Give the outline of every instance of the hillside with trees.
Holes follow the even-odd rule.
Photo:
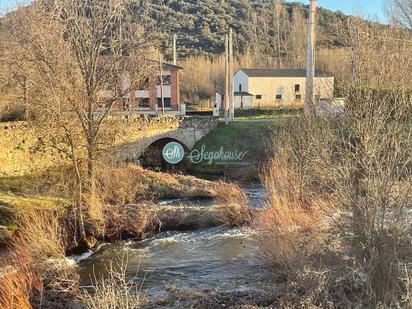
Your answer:
[[[207,108],[213,104],[215,93],[223,91],[224,47],[224,36],[230,26],[234,31],[234,46],[236,58],[235,69],[242,67],[267,67],[304,68],[306,61],[306,26],[309,6],[301,3],[289,3],[279,0],[162,0],[142,0],[135,3],[135,11],[145,12],[145,24],[158,32],[158,43],[167,59],[172,60],[173,35],[177,34],[177,47],[179,63],[185,67],[182,77],[182,99],[186,103]],[[345,74],[349,65],[347,49],[348,27],[350,17],[340,12],[334,12],[320,7],[318,13],[317,46],[317,67],[327,70],[336,76],[337,72]],[[142,18],[140,13],[136,17]]]
[[[224,34],[230,26],[234,28],[236,49],[241,53],[251,50],[259,53],[289,55],[296,47],[296,41],[304,41],[308,6],[301,3],[281,3],[284,1],[268,0],[205,0],[158,0],[148,1],[140,1],[137,7],[145,4],[148,14],[148,22],[162,30],[164,41],[171,40],[172,34],[178,34],[179,42],[179,52],[182,57],[197,54],[215,54],[223,52],[224,44]],[[333,12],[320,7],[318,18],[319,29],[318,34],[318,42],[321,47],[341,47],[345,45],[338,30],[338,26],[346,22],[348,17],[340,12]]]

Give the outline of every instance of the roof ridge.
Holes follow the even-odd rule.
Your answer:
[[[299,69],[293,68],[260,68],[256,69],[252,68],[241,68],[237,71],[243,71],[250,77],[306,77],[306,68],[297,68]],[[318,78],[319,75],[324,75],[333,76],[322,69],[316,68],[315,72]]]

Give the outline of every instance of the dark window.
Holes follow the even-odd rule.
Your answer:
[[[277,94],[276,97],[277,100],[281,100],[282,99],[282,95],[281,94]]]
[[[124,110],[128,110],[130,106],[130,99],[128,98],[123,98],[123,103],[122,101],[123,109]]]
[[[300,95],[296,95],[296,99],[298,100],[301,100],[302,98],[302,96]]]
[[[166,108],[171,107],[171,98],[164,98],[164,107]],[[162,106],[162,99],[160,98],[158,98],[158,107],[161,108]]]
[[[169,75],[163,75],[163,84],[164,86],[171,85],[171,76]],[[157,84],[160,85],[161,85],[161,80],[159,75],[158,77]]]
[[[295,92],[300,92],[300,84],[295,84]]]
[[[148,108],[150,107],[150,103],[149,98],[142,98],[138,99],[138,107],[143,108]]]
[[[243,85],[239,84],[239,92],[242,92],[242,86]]]
[[[148,90],[149,88],[149,78],[147,77],[143,79],[139,82],[138,87],[139,90]]]
[[[262,95],[256,95],[256,99],[262,99]]]

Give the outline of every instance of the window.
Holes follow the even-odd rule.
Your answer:
[[[294,88],[295,90],[295,92],[300,92],[300,84],[295,84]]]
[[[281,100],[282,99],[282,95],[281,94],[277,94],[276,96],[276,100]]]
[[[171,106],[171,98],[164,98],[164,107],[166,108],[170,108]],[[162,99],[160,98],[157,99],[158,103],[158,107],[161,108],[162,108]]]
[[[171,85],[171,76],[169,75],[163,75],[163,84],[164,86]],[[160,76],[158,76],[157,83],[159,85],[161,85],[161,80]]]
[[[243,85],[239,84],[239,92],[242,92],[242,86]]]
[[[139,90],[148,90],[149,88],[149,78],[147,77],[143,79],[139,82],[138,87]]]
[[[256,95],[256,99],[262,99],[262,95]]]
[[[299,94],[296,95],[296,100],[301,100],[302,98],[303,97]]]
[[[125,111],[129,109],[130,107],[130,99],[128,98],[123,98],[122,104],[123,106],[123,110]]]
[[[149,98],[142,98],[138,99],[138,107],[141,108],[148,108],[150,107],[150,103]]]

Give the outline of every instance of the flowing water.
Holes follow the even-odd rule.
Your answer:
[[[254,231],[249,228],[234,228],[215,227],[206,229],[191,231],[172,231],[160,233],[154,237],[140,241],[130,241],[126,243],[106,244],[96,253],[78,262],[79,272],[83,286],[89,285],[94,275],[98,278],[106,273],[111,261],[127,256],[128,263],[127,269],[130,276],[142,281],[142,290],[146,292],[149,297],[165,296],[171,288],[181,291],[192,290],[240,290],[260,287],[264,272],[264,266],[258,255],[259,249],[254,238]],[[261,207],[264,191],[261,186],[247,186],[245,189],[254,207]],[[198,207],[209,206],[214,201],[197,201]],[[159,204],[181,204],[183,201],[171,200],[169,201],[160,201]]]

